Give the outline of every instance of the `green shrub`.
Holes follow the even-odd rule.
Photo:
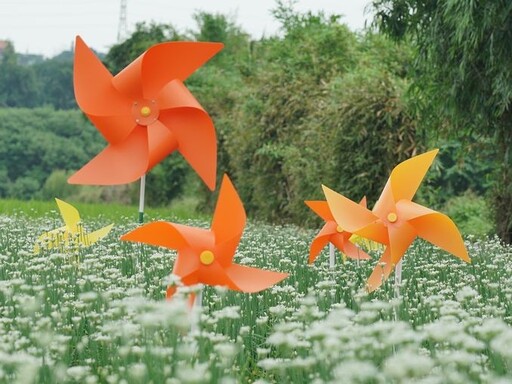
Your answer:
[[[449,199],[442,210],[442,212],[448,215],[456,224],[463,235],[471,235],[479,237],[490,235],[494,230],[492,212],[486,200],[482,197],[477,195],[470,191],[468,191],[462,195]]]

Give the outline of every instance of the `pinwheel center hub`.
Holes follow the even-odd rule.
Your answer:
[[[147,117],[151,115],[151,108],[147,106],[145,106],[141,108],[140,113],[142,117]]]
[[[343,228],[342,227],[338,225],[336,228],[336,231],[339,233],[343,232]]]
[[[387,215],[387,217],[388,221],[392,223],[395,223],[396,222],[398,218],[396,213],[392,212]]]
[[[213,263],[215,259],[215,256],[212,251],[206,250],[202,252],[201,253],[199,257],[200,258],[200,262],[204,265],[209,265]]]
[[[132,115],[138,125],[147,126],[151,124],[157,120],[159,115],[159,108],[156,100],[138,100],[133,103],[132,108]]]

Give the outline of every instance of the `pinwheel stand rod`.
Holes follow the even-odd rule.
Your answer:
[[[329,264],[330,268],[335,268],[335,249],[333,244],[331,243],[329,243]]]
[[[400,296],[400,288],[402,280],[402,260],[401,260],[396,264],[395,269],[395,280],[394,284],[395,298],[399,298]]]
[[[140,179],[140,186],[139,205],[138,222],[143,224],[144,220],[144,210],[145,190],[145,185],[146,175],[144,174]]]
[[[195,298],[191,311],[191,333],[196,333],[199,329],[200,318],[202,310],[203,294],[203,288],[200,288],[196,294],[195,293]]]

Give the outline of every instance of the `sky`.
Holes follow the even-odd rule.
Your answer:
[[[121,0],[0,0],[0,40],[10,40],[14,45],[16,52],[41,54],[49,58],[71,48],[76,35],[80,35],[89,46],[100,52],[107,52],[117,41],[121,4]],[[255,38],[276,34],[279,30],[279,23],[274,20],[270,12],[276,5],[275,0],[127,0],[126,17],[128,35],[133,30],[136,23],[144,21],[171,24],[181,32],[194,28],[193,14],[199,10],[214,13],[220,13],[232,16],[236,23]],[[299,11],[322,11],[327,14],[341,14],[345,23],[353,30],[363,29],[366,20],[370,21],[370,17],[364,10],[370,0],[298,0],[294,8]]]

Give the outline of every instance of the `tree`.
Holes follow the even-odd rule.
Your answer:
[[[16,53],[12,44],[8,44],[2,55],[0,62],[0,107],[33,107],[37,105],[38,97],[38,91],[37,84],[34,72],[31,67],[25,67],[18,64]]]
[[[413,41],[417,49],[417,58],[415,63],[414,82],[411,93],[417,97],[419,110],[430,123],[446,129],[447,133],[462,133],[463,137],[477,132],[494,139],[497,158],[497,166],[494,176],[493,203],[498,234],[505,242],[512,242],[512,156],[509,152],[512,145],[512,110],[510,105],[512,98],[512,2],[503,0],[483,2],[452,0],[374,0],[373,5],[376,10],[376,23],[380,30],[396,39]]]

